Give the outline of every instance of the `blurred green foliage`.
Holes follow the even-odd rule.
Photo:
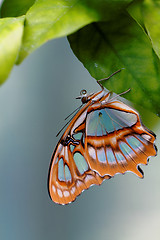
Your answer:
[[[20,17],[16,18],[5,18],[0,20],[0,67],[0,83],[3,83],[8,76],[15,63],[18,56],[19,52],[22,42],[23,29],[24,19],[23,17]]]
[[[27,14],[26,13],[33,4],[34,4],[35,0],[10,0],[12,1],[8,0],[4,0],[3,3],[1,10],[1,16],[2,18],[7,17],[17,17],[23,15]]]
[[[5,0],[1,7],[0,32],[0,66],[1,70],[0,77],[0,83],[3,83],[7,78],[14,64],[18,64],[22,62],[24,58],[43,44],[48,40],[60,37],[68,36],[71,47],[76,55],[94,78],[99,79],[109,75],[119,68],[126,68],[121,73],[104,83],[106,88],[115,92],[119,93],[131,88],[131,92],[125,95],[128,99],[152,111],[160,116],[160,108],[159,104],[160,100],[160,86],[159,82],[160,64],[160,2],[155,0],[84,0],[36,0]]]
[[[160,66],[158,57],[153,50],[151,42],[140,26],[133,20],[130,15],[123,14],[108,22],[93,23],[81,29],[69,37],[70,44],[75,54],[88,70],[93,77],[97,79],[105,78],[118,69],[125,68],[120,74],[116,75],[103,83],[106,88],[117,93],[120,93],[130,88],[132,90],[125,96],[130,100],[159,114],[160,114],[160,83],[158,78],[160,75]]]

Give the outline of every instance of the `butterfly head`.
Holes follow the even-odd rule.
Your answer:
[[[81,99],[81,100],[83,104],[87,103],[90,99],[90,97],[94,94],[87,94],[87,91],[84,89],[83,88],[80,92],[80,96],[76,97],[76,99]]]

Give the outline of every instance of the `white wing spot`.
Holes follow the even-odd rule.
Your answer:
[[[71,194],[74,194],[76,189],[75,187],[72,187],[71,192]]]
[[[90,175],[87,175],[85,179],[85,181],[90,181],[94,180],[94,177]]]
[[[70,195],[68,191],[64,191],[64,197],[68,197]]]
[[[145,140],[150,141],[151,137],[149,135],[143,134],[142,135],[142,136]]]
[[[88,148],[88,152],[91,158],[93,158],[95,161],[96,157],[96,153],[94,148],[90,146]]]
[[[53,186],[52,184],[52,189],[55,194],[56,191],[54,184]]]
[[[82,186],[82,182],[78,180],[77,183],[77,187],[81,187]]]
[[[57,189],[57,192],[59,196],[60,197],[64,196],[63,195],[61,190],[59,189]]]

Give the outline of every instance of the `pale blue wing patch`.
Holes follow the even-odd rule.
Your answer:
[[[84,157],[78,152],[77,151],[74,155],[74,160],[77,168],[80,173],[80,174],[84,174],[84,171],[85,173],[88,169],[88,165]]]
[[[74,145],[70,144],[70,149],[72,153],[75,147]]]
[[[130,113],[131,112],[126,112],[114,109],[109,109],[109,108],[107,109],[108,113],[112,119],[120,125],[124,127],[128,127],[129,125],[129,127],[133,125],[137,122],[137,118],[136,114]]]
[[[94,136],[100,136],[107,135],[107,131],[108,132],[114,131],[114,127],[111,119],[108,115],[104,109],[99,110],[93,111],[87,115],[87,124],[86,122],[87,135]]]
[[[86,128],[87,135],[94,136],[96,136],[96,133],[98,124],[98,120],[99,118],[97,114],[98,114],[98,111],[94,111],[94,112],[89,113],[87,117]],[[100,130],[99,134],[102,135],[102,131]]]
[[[106,163],[106,157],[105,153],[104,148],[99,148],[101,149],[97,149],[97,153],[98,161],[102,163]]]
[[[136,151],[144,149],[144,148],[143,144],[135,137],[133,136],[130,136],[126,137],[127,144],[128,143],[131,147],[133,149]]]
[[[140,141],[147,145],[149,140],[150,140],[150,136],[147,140],[147,137],[145,137],[149,135],[144,134],[146,135],[135,135]]]
[[[73,136],[75,140],[81,140],[82,134],[81,132],[74,134]]]
[[[116,160],[113,152],[111,148],[106,148],[106,152],[107,158],[109,164],[115,164],[116,162]]]
[[[122,152],[126,157],[135,155],[134,151],[124,142],[120,142],[119,145],[119,147]]]
[[[123,164],[127,163],[126,162],[126,160],[123,155],[119,152],[115,152],[115,156],[118,162],[118,163]]]
[[[137,122],[137,118],[136,114],[129,113],[122,111],[117,110],[113,109],[105,108],[104,109],[92,111],[87,116],[86,128],[88,137],[89,136],[99,136],[108,135],[106,134],[117,130],[122,129],[125,127],[129,127],[133,125]]]
[[[61,181],[65,181],[64,172],[64,162],[62,158],[61,158],[58,163],[58,179]]]
[[[108,108],[105,109],[108,114],[108,116],[112,119],[113,127],[114,125],[114,130],[118,130],[124,128],[124,127],[128,127],[128,125],[124,119],[119,116],[119,111],[112,109],[106,109]],[[124,115],[126,114],[124,111]]]
[[[67,165],[65,165],[65,177],[66,181],[71,181],[72,179],[70,171]]]

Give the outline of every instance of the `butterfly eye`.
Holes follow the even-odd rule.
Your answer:
[[[80,91],[80,95],[84,95],[87,94],[87,91],[84,89]]]

